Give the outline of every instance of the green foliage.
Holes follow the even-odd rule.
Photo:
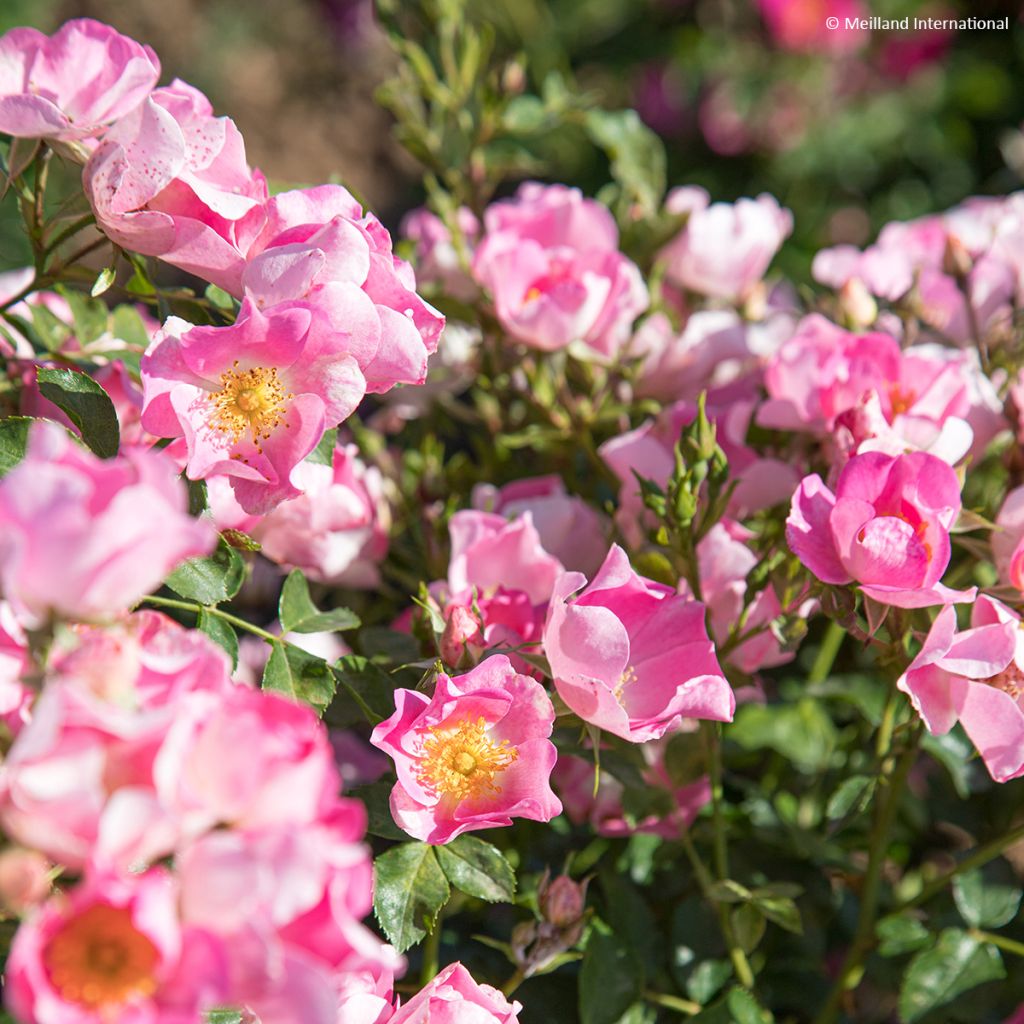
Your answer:
[[[389,941],[400,952],[404,952],[436,927],[438,914],[451,896],[449,882],[438,861],[434,847],[422,842],[408,842],[394,847],[377,857],[374,862],[374,909],[377,919]]]
[[[279,599],[279,620],[283,632],[309,633],[348,630],[358,628],[360,624],[359,618],[350,610],[343,608],[336,608],[326,612],[319,611],[311,600],[307,580],[300,570],[293,570],[286,579]]]
[[[39,367],[37,377],[40,392],[62,410],[80,431],[84,441],[93,452],[102,458],[110,458],[117,454],[120,442],[119,424],[113,404],[102,387],[86,374],[71,369]]]
[[[245,565],[239,553],[221,538],[212,554],[191,559],[179,566],[166,580],[166,586],[182,597],[207,606],[213,606],[229,600],[237,595],[245,578]]]
[[[436,850],[438,862],[452,886],[469,895],[490,902],[509,902],[515,897],[516,883],[514,870],[500,851],[490,844],[474,836],[462,835],[446,845],[440,846]]]
[[[279,642],[271,645],[271,652],[263,673],[261,685],[263,689],[279,692],[294,700],[311,705],[318,713],[323,714],[334,697],[337,683],[336,678],[330,667],[323,660],[289,643]]]

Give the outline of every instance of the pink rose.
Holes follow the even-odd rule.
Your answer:
[[[383,479],[376,467],[367,467],[359,458],[355,445],[340,445],[335,449],[331,467],[303,460],[292,472],[291,481],[302,492],[300,496],[279,505],[251,527],[252,536],[259,541],[266,557],[287,568],[299,568],[312,580],[347,587],[374,588],[380,584],[379,564],[387,553],[391,513],[383,492]]]
[[[972,608],[970,629],[958,633],[955,610],[951,605],[940,610],[919,653],[898,682],[898,688],[907,694],[931,734],[946,734],[958,720],[978,750],[994,781],[1004,782],[1024,774],[1024,642],[1019,615],[995,599],[982,594]]]
[[[0,852],[0,908],[7,913],[20,916],[41,902],[49,895],[52,888],[53,866],[38,852],[16,847],[9,847]]]
[[[687,717],[731,721],[735,707],[733,692],[722,673],[704,625],[705,606],[636,574],[622,548],[613,545],[603,565],[589,585],[582,573],[563,573],[556,582],[542,638],[558,694],[581,719],[631,742],[643,742],[661,737]]]
[[[440,218],[424,206],[407,213],[401,224],[401,234],[416,245],[415,260],[418,279],[423,283],[439,285],[448,296],[465,301],[473,301],[478,293],[477,285],[461,262],[450,231]],[[480,233],[480,222],[468,207],[460,207],[457,212],[458,227],[466,241],[470,260]]]
[[[587,573],[596,571],[607,551],[607,523],[592,507],[580,498],[567,493],[564,483],[560,477],[552,475],[518,480],[498,488],[488,484],[480,484],[473,488],[472,503],[475,508],[494,513],[512,521],[528,511],[543,548],[565,567]]]
[[[792,214],[767,193],[753,199],[743,198],[733,204],[723,203],[693,206],[681,232],[662,252],[668,279],[680,287],[708,296],[742,302],[752,287],[762,279],[779,247],[792,230]]]
[[[787,543],[804,565],[819,579],[834,586],[858,582],[864,594],[884,604],[912,608],[972,600],[977,588],[954,592],[939,582],[950,560],[949,532],[961,509],[960,483],[952,467],[934,456],[919,452],[897,456],[871,452],[853,457],[841,471],[834,495],[816,473],[805,477],[793,497],[786,528]]]
[[[870,11],[858,0],[758,0],[757,4],[775,42],[784,49],[809,52],[820,55],[828,53],[840,54],[861,49],[867,38],[867,31],[859,27],[847,28],[847,19],[859,19],[868,15]],[[826,24],[829,16],[839,22],[835,29]]]
[[[397,824],[416,838],[434,844],[445,844],[466,831],[510,825],[515,817],[547,822],[561,813],[561,804],[550,789],[550,775],[558,754],[549,738],[554,724],[554,709],[543,687],[532,678],[517,673],[508,658],[495,654],[466,674],[453,678],[439,673],[433,697],[407,689],[395,690],[396,713],[375,728],[370,741],[394,760],[399,778],[391,793],[391,810]]]
[[[93,874],[61,896],[50,900],[17,931],[6,966],[5,1003],[17,1020],[39,1024],[109,1024],[130,1019],[155,1024],[175,1024],[198,1019],[204,1011],[223,1005],[227,991],[226,949],[208,930],[184,925],[178,917],[176,886],[171,876],[160,868],[142,874],[119,877]]]
[[[209,101],[200,91],[177,79],[170,86],[158,89],[107,133],[85,167],[82,181],[100,228],[115,243],[127,249],[159,258],[234,293],[239,292],[244,253],[262,218],[261,207],[268,196],[265,179],[247,165],[242,137],[231,119],[214,117]]]
[[[516,1024],[522,1006],[517,1002],[509,1002],[497,989],[477,983],[460,963],[454,963],[442,970],[431,982],[404,1005],[398,1008],[387,1024],[421,1024],[435,1020],[444,1024]]]
[[[393,971],[386,967],[347,972],[337,981],[339,991],[337,1019],[333,1024],[388,1024],[393,1014]]]
[[[633,322],[648,306],[648,293],[638,268],[618,251],[618,232],[610,212],[600,204],[565,186],[528,182],[520,186],[515,198],[492,204],[485,214],[485,237],[476,252],[473,269],[477,279],[493,296],[496,314],[504,330],[530,347],[552,352],[579,340],[604,357],[614,356],[627,339]]]
[[[143,101],[156,84],[160,74],[160,62],[151,47],[141,45],[104,24],[86,18],[67,21],[51,38],[32,28],[15,28],[0,38],[0,132],[16,137],[40,137],[70,142],[99,136],[109,124],[127,115]]]
[[[143,428],[161,437],[184,437],[188,448],[186,471],[191,480],[218,475],[229,476],[238,502],[246,512],[260,514],[301,493],[292,478],[293,469],[315,448],[326,430],[350,415],[364,395],[365,381],[343,335],[313,335],[310,311],[294,304],[279,304],[265,313],[247,300],[232,327],[195,327],[171,317],[141,362],[144,389]]]
[[[991,535],[991,545],[993,557],[1001,581],[1024,593],[1024,487],[1016,487],[1007,494],[996,518],[996,528]]]
[[[216,536],[210,524],[188,517],[186,492],[167,457],[156,452],[133,450],[103,461],[82,448],[60,427],[40,422],[32,427],[26,456],[0,483],[0,580],[5,596],[26,625],[38,626],[54,615],[73,620],[107,619],[121,613],[158,586],[181,561],[210,551]]]
[[[0,600],[0,721],[14,738],[29,720],[35,692],[22,681],[29,666],[29,655],[26,636],[22,627],[9,603]]]
[[[345,349],[355,359],[371,393],[383,393],[398,383],[423,384],[429,355],[435,351],[445,322],[443,316],[417,294],[415,276],[410,265],[393,254],[391,237],[374,215],[365,212],[347,190],[339,186],[327,185],[277,194],[264,207],[265,224],[249,248],[242,283],[245,295],[261,308],[300,300],[313,314],[311,332],[320,347],[337,347],[336,337],[345,338]]]

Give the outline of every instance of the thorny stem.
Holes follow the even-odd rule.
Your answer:
[[[141,603],[153,604],[157,606],[177,609],[191,612],[197,615],[202,612],[221,619],[230,624],[260,637],[270,644],[278,645],[282,643],[282,638],[218,608],[188,601],[154,596],[146,596]]]

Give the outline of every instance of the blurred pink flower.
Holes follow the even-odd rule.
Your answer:
[[[459,255],[448,228],[440,218],[424,206],[407,213],[401,223],[401,235],[416,244],[415,263],[419,283],[436,285],[453,298],[471,302],[478,293],[478,287],[467,269],[462,266]],[[468,207],[460,207],[456,213],[458,227],[465,239],[467,255],[471,259],[480,234],[480,223]]]
[[[823,54],[840,54],[859,50],[868,40],[868,30],[859,26],[847,27],[847,19],[867,18],[871,11],[859,0],[756,0],[774,41],[785,49]]]
[[[387,1024],[417,1024],[435,1020],[444,1024],[516,1024],[521,1006],[518,1002],[509,1002],[497,989],[477,983],[459,962],[445,968],[425,987],[404,1005],[398,1008]]]

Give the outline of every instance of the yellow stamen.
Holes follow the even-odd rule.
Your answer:
[[[129,910],[104,904],[95,904],[69,920],[50,940],[43,952],[42,959],[52,985],[64,1000],[96,1010],[124,1003],[130,999],[150,995],[155,991],[159,952],[150,939],[135,928]]]
[[[1006,692],[1014,700],[1018,700],[1024,691],[1024,672],[1018,666],[1015,661],[1011,661],[1007,668],[995,676],[983,681],[988,685]]]
[[[518,759],[518,752],[506,739],[496,744],[487,734],[487,724],[483,716],[474,721],[467,719],[454,726],[431,728],[429,737],[425,740],[418,775],[420,783],[440,796],[453,796],[459,800],[480,795],[485,792],[501,793],[493,779]]]
[[[239,364],[237,360],[232,368],[221,375],[221,389],[210,396],[209,400],[214,409],[210,426],[228,436],[234,444],[248,432],[257,451],[262,451],[261,445],[285,419],[288,403],[295,395],[286,391],[277,374],[277,368],[256,367],[243,371],[237,369]]]
[[[613,693],[617,701],[621,704],[623,699],[625,689],[637,681],[638,677],[634,666],[627,666],[621,675],[618,683],[614,689]]]

